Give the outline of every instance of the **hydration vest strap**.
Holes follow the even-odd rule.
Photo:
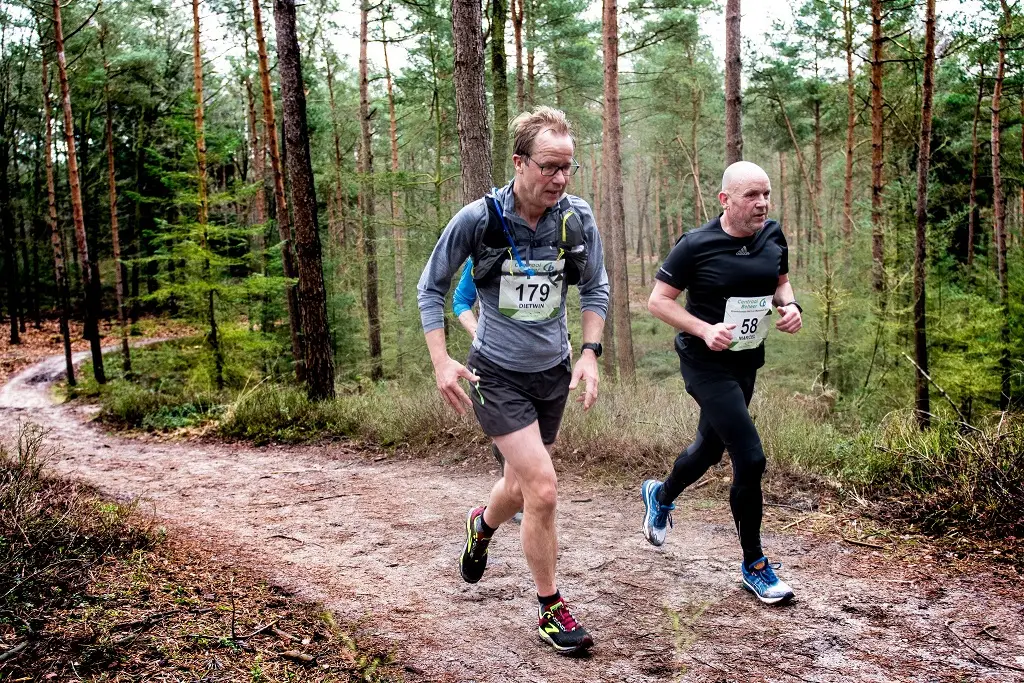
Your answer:
[[[493,187],[490,197],[493,203],[504,233],[507,240],[510,246],[510,251],[514,256],[516,263],[525,274],[532,277],[536,274],[533,269],[526,266],[521,257],[512,235],[504,218],[503,210],[498,201],[497,194],[497,189]],[[563,235],[564,233],[564,221],[563,223]],[[511,264],[510,266],[510,275],[511,273]]]

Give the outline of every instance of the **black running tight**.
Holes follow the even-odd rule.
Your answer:
[[[760,439],[748,410],[755,383],[756,369],[736,370],[715,366],[698,368],[682,360],[681,369],[687,391],[697,402],[701,409],[696,438],[676,459],[671,473],[665,481],[660,496],[662,504],[669,504],[688,486],[700,479],[708,469],[720,461],[725,450],[729,451],[733,469],[733,479],[730,491],[730,504],[746,563],[753,562],[763,555],[760,536],[763,508],[761,479],[767,465]]]

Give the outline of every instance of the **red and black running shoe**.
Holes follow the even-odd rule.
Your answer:
[[[586,629],[575,620],[564,601],[559,599],[554,604],[539,607],[538,634],[541,639],[548,643],[560,654],[571,654],[584,651],[593,646],[593,639]]]
[[[479,507],[469,510],[466,523],[467,537],[466,544],[459,561],[460,572],[464,580],[469,583],[475,583],[479,581],[486,567],[487,559],[487,550],[491,537],[483,535],[477,520],[482,518],[485,507]]]

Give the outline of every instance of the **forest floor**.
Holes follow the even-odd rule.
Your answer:
[[[559,586],[577,616],[593,633],[597,644],[587,658],[565,658],[554,654],[535,635],[536,602],[514,523],[496,533],[485,578],[475,586],[462,582],[457,567],[467,508],[484,500],[498,472],[488,453],[456,462],[364,449],[352,444],[254,447],[205,439],[114,435],[90,422],[95,410],[88,405],[55,403],[51,386],[63,372],[63,356],[52,356],[23,369],[0,390],[0,434],[13,435],[19,422],[39,423],[63,450],[49,466],[59,474],[90,483],[115,500],[136,500],[172,533],[311,602],[318,602],[357,628],[357,635],[388,646],[412,680],[449,681],[1024,681],[1024,587],[1012,567],[950,559],[940,548],[918,541],[875,547],[847,542],[835,525],[804,523],[813,516],[779,508],[766,509],[765,545],[798,595],[790,606],[762,607],[739,583],[737,544],[727,502],[705,490],[686,492],[677,504],[674,527],[662,549],[647,545],[639,531],[642,505],[635,486],[600,485],[560,472]]]

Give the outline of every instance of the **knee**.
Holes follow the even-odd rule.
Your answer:
[[[557,507],[557,479],[553,471],[548,474],[537,478],[530,482],[530,487],[521,489],[521,494],[526,508],[538,514],[545,515],[553,515]]]
[[[738,455],[734,459],[734,485],[739,487],[746,486],[759,486],[766,468],[766,458],[761,448],[757,448]]]

